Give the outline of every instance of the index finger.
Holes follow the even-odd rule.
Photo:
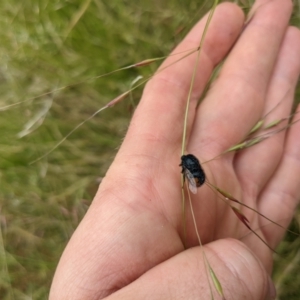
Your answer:
[[[141,151],[150,156],[155,152],[156,156],[167,155],[174,152],[174,148],[179,149],[182,138],[184,114],[189,90],[196,60],[197,52],[181,60],[174,63],[181,56],[172,54],[184,52],[198,47],[200,42],[207,19],[207,15],[195,26],[182,42],[165,61],[156,75],[150,80],[145,89],[143,96],[134,116],[125,140],[122,147],[122,151],[137,154]],[[215,11],[207,32],[202,50],[201,50],[198,70],[194,85],[191,102],[190,114],[188,120],[189,129],[194,119],[196,104],[204,89],[206,84],[210,77],[213,69],[225,56],[232,46],[239,35],[243,25],[244,17],[243,13],[236,5],[229,3],[225,3],[218,6]],[[144,147],[140,148],[137,144],[133,147],[132,140],[138,139]]]

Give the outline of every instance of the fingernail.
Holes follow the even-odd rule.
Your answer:
[[[271,278],[269,276],[268,281],[268,291],[267,298],[265,299],[270,300],[275,300],[276,298],[276,291],[275,286]]]

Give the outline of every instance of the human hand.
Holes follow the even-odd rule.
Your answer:
[[[114,161],[104,179],[90,208],[65,249],[54,278],[49,299],[147,299],[210,299],[204,263],[200,246],[184,250],[183,241],[181,205],[180,156],[184,112],[196,54],[188,57],[159,72],[147,85],[140,103],[134,115],[125,139]],[[238,7],[229,3],[222,4],[216,9],[206,37],[194,86],[188,122],[188,152],[196,156],[203,162],[215,156],[242,140],[261,117],[285,97],[283,103],[268,117],[277,119],[289,115],[293,99],[293,93],[300,71],[300,34],[298,29],[287,27],[293,4],[288,0],[262,0],[256,2],[252,19],[243,31],[244,15]],[[263,142],[239,153],[229,153],[215,160],[203,165],[208,180],[274,220],[284,220],[284,227],[289,223],[300,195],[299,185],[296,181],[300,174],[300,124],[296,123],[288,131],[277,134]],[[244,226],[232,213],[231,209],[204,184],[192,199],[198,227],[207,257],[222,285],[227,299],[265,299],[272,296],[272,285],[268,279],[272,264],[272,253],[253,233],[237,241],[248,232]],[[249,220],[253,229],[261,228],[258,232],[273,249],[284,235],[282,231],[276,230],[271,226],[262,226],[264,220],[255,213],[242,209]],[[173,53],[177,53],[197,47],[206,21],[205,17],[194,28]],[[217,80],[200,107],[196,108],[197,101],[202,93],[214,67],[225,57],[236,41]],[[193,224],[188,210],[187,215],[187,246],[198,246]],[[178,56],[170,56],[160,69],[176,60]]]

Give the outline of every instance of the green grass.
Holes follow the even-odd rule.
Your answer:
[[[30,101],[0,113],[0,223],[1,227],[0,246],[0,299],[46,299],[54,271],[64,247],[88,208],[99,184],[115,154],[126,131],[133,109],[129,101],[125,101],[99,115],[72,134],[68,140],[46,158],[30,166],[31,161],[44,154],[78,124],[110,100],[128,89],[135,78],[140,75],[145,77],[153,72],[158,63],[144,68],[132,69],[97,80],[91,80]],[[43,0],[30,0],[26,1],[4,0],[0,2],[0,107],[30,98],[116,69],[148,58],[164,56],[179,42],[184,34],[205,12],[196,0],[143,1],[143,5],[128,1],[115,0],[110,2],[102,0],[81,1]],[[295,265],[279,259],[275,268],[275,279],[287,268],[293,266],[284,280],[281,291],[281,299],[298,299],[300,294],[300,279]],[[51,107],[43,123],[31,133],[22,138],[18,137],[24,126],[50,103]],[[299,248],[299,241],[288,236],[281,247],[281,251],[295,257]],[[294,11],[293,24],[299,24],[300,13],[298,5]],[[134,102],[138,101],[141,89],[133,92]],[[250,1],[241,1],[248,9]]]

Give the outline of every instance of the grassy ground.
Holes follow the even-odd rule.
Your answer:
[[[155,64],[145,68],[133,69],[97,80],[90,80],[27,102],[0,112],[0,145],[0,294],[1,299],[46,299],[57,262],[67,242],[86,211],[94,195],[98,185],[114,156],[127,127],[134,106],[128,101],[104,112],[83,126],[55,151],[45,158],[32,165],[28,163],[46,152],[79,123],[116,96],[128,89],[137,76],[146,76],[155,70]],[[69,1],[55,0],[30,0],[26,1],[4,0],[0,2],[0,107],[30,98],[89,78],[147,58],[164,56],[179,42],[182,36],[205,12],[197,0],[170,0],[166,1],[144,0],[142,5],[123,0],[106,1],[102,0]],[[296,270],[299,265],[299,240],[288,236],[281,246],[281,252],[290,257],[288,261],[277,259],[274,276],[279,285],[280,299],[300,299],[300,276]],[[293,23],[299,24],[299,8],[295,7]],[[133,101],[138,102],[141,90],[133,92]],[[248,9],[250,1],[241,1]],[[31,122],[35,123],[31,129],[25,129]],[[300,213],[296,217],[300,223]]]

